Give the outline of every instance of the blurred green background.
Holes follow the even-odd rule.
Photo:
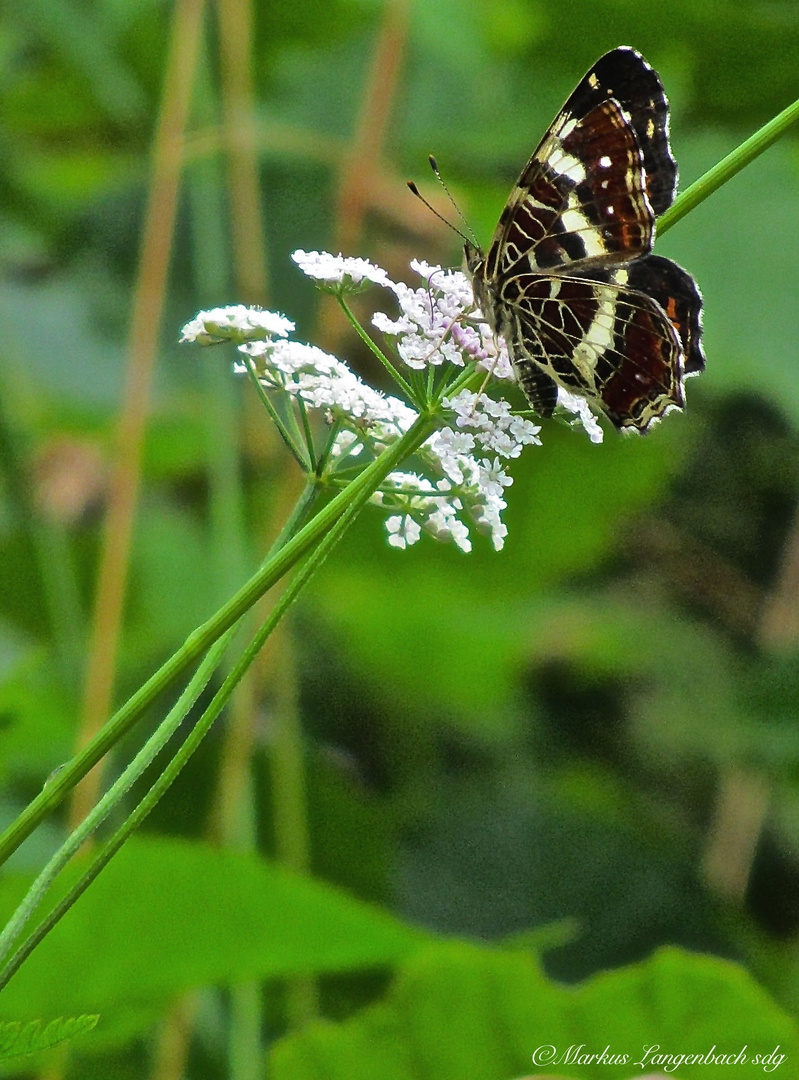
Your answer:
[[[260,1047],[319,1014],[338,1021],[383,998],[393,967],[432,932],[486,942],[525,941],[553,980],[569,983],[646,958],[668,944],[741,962],[789,1014],[799,1008],[796,943],[799,926],[799,402],[797,362],[799,155],[791,134],[668,233],[656,248],[694,273],[705,295],[707,373],[688,384],[688,407],[641,440],[608,433],[600,447],[552,422],[514,467],[503,552],[480,540],[469,557],[426,538],[404,554],[386,546],[380,515],[367,510],[302,598],[286,629],[135,842],[49,939],[47,958],[0,993],[2,1021],[101,1013],[100,1026],[68,1057],[6,1066],[15,1075],[260,1077]],[[685,187],[799,94],[799,9],[793,0],[583,3],[578,0],[176,0],[7,0],[0,18],[0,817],[8,824],[56,768],[257,566],[299,492],[299,475],[224,352],[177,345],[180,328],[200,308],[241,301],[278,309],[298,323],[298,336],[333,350],[376,384],[381,372],[287,257],[296,247],[367,256],[410,282],[409,259],[459,264],[459,243],[405,189],[408,176],[441,206],[426,160],[431,152],[475,232],[486,243],[512,183],[562,101],[597,56],[620,43],[636,46],[659,71],[672,103],[672,141]],[[0,899],[4,912],[82,809],[77,799],[17,851]],[[105,766],[104,783],[117,774],[146,734],[137,729]],[[506,1068],[458,1075],[520,1075],[515,1059]],[[358,298],[364,319],[383,296]],[[220,846],[252,861],[228,866]],[[308,890],[291,873],[318,878]]]

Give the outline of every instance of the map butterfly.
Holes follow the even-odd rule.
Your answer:
[[[544,417],[553,414],[559,385],[583,397],[605,414],[616,427],[644,433],[670,409],[685,407],[684,379],[703,370],[705,358],[701,342],[701,295],[692,277],[671,260],[652,254],[656,218],[673,203],[678,172],[668,139],[668,102],[658,75],[636,50],[620,46],[601,57],[577,86],[527,163],[502,213],[487,255],[468,240],[464,251],[476,301],[493,330],[504,339],[518,377],[533,410]]]

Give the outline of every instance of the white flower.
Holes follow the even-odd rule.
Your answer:
[[[459,549],[465,553],[469,553],[472,547],[467,526],[458,519],[455,508],[448,504],[442,504],[428,518],[426,528],[435,538],[441,541],[453,541]]]
[[[484,458],[480,463],[480,487],[484,490],[491,501],[495,502],[501,499],[504,488],[512,484],[512,478],[503,471],[498,458],[494,458],[493,463]]]
[[[443,428],[432,436],[427,442],[426,447],[438,460],[441,470],[450,480],[457,484],[463,483],[464,479],[463,469],[460,462],[471,454],[474,449],[475,443],[474,437],[467,433],[457,433],[449,428]]]
[[[507,528],[501,520],[499,514],[506,505],[505,500],[497,499],[486,503],[475,512],[475,524],[479,531],[490,536],[495,550],[501,550],[504,545],[504,540],[508,532]]]
[[[338,433],[331,448],[331,455],[333,458],[356,457],[360,455],[364,448],[364,444],[357,434],[350,430],[343,430]],[[331,412],[327,415],[328,422],[332,423],[334,418]]]
[[[396,515],[388,518],[385,523],[388,534],[388,543],[392,546],[403,549],[416,543],[421,536],[421,528],[414,519],[407,515]]]
[[[472,359],[498,379],[515,379],[505,344],[498,340],[475,306],[471,283],[466,274],[414,260],[410,266],[426,280],[425,287],[414,289],[402,283],[387,283],[396,295],[400,309],[400,318],[392,318],[382,312],[375,312],[372,324],[384,333],[397,338],[397,351],[407,366],[418,370],[430,365],[439,366],[447,362],[460,367]]]
[[[429,438],[417,453],[426,468],[428,475],[398,472],[390,474],[386,481],[386,489],[376,494],[372,500],[384,507],[413,518],[425,532],[442,541],[452,541],[464,552],[471,550],[467,518],[480,530],[490,535],[496,551],[502,548],[507,531],[499,516],[506,506],[502,493],[513,481],[503,470],[498,459],[478,461],[466,448],[469,437],[446,428]],[[434,488],[430,481],[429,475],[439,475]],[[405,528],[406,546],[411,542]]]
[[[346,417],[375,426],[374,434],[385,437],[389,428],[395,436],[407,430],[416,418],[416,412],[398,399],[375,390],[354,374],[346,364],[315,346],[292,341],[249,342],[240,346],[240,351],[261,362],[260,379],[268,388],[279,388],[302,399],[309,407],[326,409],[335,417]]]
[[[479,311],[474,311],[473,316],[477,323],[456,322],[452,325],[452,339],[464,353],[486,371],[490,372],[493,378],[508,381],[515,381],[516,376],[504,341],[497,339],[488,324],[483,321]]]
[[[575,415],[576,419],[573,423],[582,425],[592,442],[596,444],[603,442],[603,431],[596,417],[592,412],[586,400],[579,396],[573,394],[559,386],[558,391],[558,405]]]
[[[408,367],[423,370],[428,364],[437,365],[448,363],[461,367],[465,364],[464,351],[469,359],[488,359],[488,351],[478,330],[470,326],[460,326],[459,322],[474,306],[470,281],[462,272],[445,270],[414,261],[410,266],[428,280],[424,287],[413,289],[403,283],[389,283],[399,302],[400,317],[394,320],[381,311],[374,314],[372,322],[382,332],[397,338],[397,351]]]
[[[205,345],[229,341],[241,342],[267,339],[271,337],[285,337],[296,327],[293,322],[277,313],[243,305],[233,305],[199,312],[197,316],[183,327],[181,342],[194,342]]]
[[[391,473],[370,500],[384,510],[388,543],[399,550],[414,545],[424,533],[470,552],[472,527],[489,536],[496,551],[502,548],[508,530],[502,521],[506,489],[513,483],[504,463],[519,456],[526,445],[540,445],[540,426],[513,413],[509,402],[463,389],[441,403],[451,418],[448,426],[441,425],[414,454],[412,470]],[[290,339],[294,324],[280,314],[238,305],[199,313],[183,330],[182,340],[208,344],[226,340],[234,342],[242,355],[236,368],[253,370],[266,390],[287,394],[308,409],[321,409],[332,430],[321,476],[342,481],[359,456],[375,457],[405,434],[417,419],[417,410],[404,401],[370,387],[341,360],[319,348]],[[296,251],[292,257],[301,270],[324,288],[340,295],[374,283],[392,290],[399,311],[374,313],[373,324],[391,339],[400,358],[412,370],[476,364],[498,379],[516,379],[507,351],[475,306],[471,283],[466,275],[414,260],[411,267],[424,281],[418,289],[390,279],[384,270],[367,261],[319,252]],[[559,389],[558,404],[574,415],[573,423],[582,425],[594,442],[601,441],[603,431],[583,399]],[[445,386],[454,376],[446,370],[428,373],[428,386]],[[425,380],[412,375],[407,382],[420,397]]]
[[[392,285],[385,270],[364,259],[338,256],[324,252],[296,250],[290,257],[307,276],[332,287],[331,291],[359,291],[368,282],[386,286]]]
[[[452,399],[444,398],[443,405],[455,412],[457,427],[473,429],[475,439],[488,451],[506,458],[517,458],[525,445],[540,445],[539,433],[541,428],[530,421],[512,414],[507,401],[493,399],[484,394],[479,395],[463,390]]]

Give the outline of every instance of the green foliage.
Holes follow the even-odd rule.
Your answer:
[[[17,660],[8,670],[0,690],[0,766],[5,773],[6,782],[14,776],[37,776],[43,765],[49,762],[49,771],[53,770],[68,756],[74,719],[72,705],[46,656],[41,653],[32,652]]]
[[[318,579],[311,603],[321,609],[343,635],[350,662],[372,675],[376,691],[402,710],[430,707],[491,735],[493,725],[509,723],[508,709],[518,692],[518,677],[531,648],[531,639],[551,622],[552,590],[563,579],[599,562],[615,541],[619,522],[649,500],[675,470],[673,438],[639,444],[618,440],[598,452],[586,442],[550,431],[547,445],[518,464],[508,520],[510,534],[503,552],[496,554],[483,542],[464,573],[465,557],[448,548],[411,550],[402,554],[377,549],[369,542],[376,525],[365,517],[347,541],[349,555],[339,566],[329,565]],[[451,663],[452,652],[460,659],[456,666]]]
[[[148,1075],[154,1043],[177,994],[198,992],[190,1075],[240,1079],[226,1060],[231,1045],[257,1075],[263,1062],[232,1023],[231,988],[251,979],[266,985],[263,1026],[270,1041],[296,1024],[297,977],[320,976],[322,1015],[350,1017],[287,1033],[268,1060],[275,1078],[390,1077],[635,1076],[634,1066],[530,1064],[538,1044],[633,1051],[653,1041],[674,1052],[726,1047],[789,1054],[778,1076],[796,1067],[799,816],[799,707],[792,566],[799,471],[795,272],[799,187],[794,133],[664,235],[657,248],[694,272],[705,295],[708,372],[688,384],[688,409],[641,440],[608,436],[600,448],[552,423],[514,466],[503,552],[479,539],[470,557],[426,539],[405,553],[387,549],[379,522],[367,509],[302,597],[286,644],[253,693],[252,769],[242,781],[247,854],[210,847],[230,763],[229,728],[215,729],[148,823],[158,834],[130,842],[0,993],[0,1054],[41,1050],[99,1022],[66,1068],[67,1080]],[[174,4],[119,0],[13,0],[0,11],[0,808],[5,826],[74,752],[102,532],[115,456],[150,160]],[[579,75],[606,47],[633,44],[660,70],[673,104],[672,139],[685,187],[795,97],[799,30],[793,0],[763,4],[558,0],[423,0],[393,26],[391,57],[402,64],[390,98],[364,99],[389,5],[381,0],[284,0],[254,6],[254,134],[270,283],[258,300],[294,319],[307,341],[335,334],[288,252],[343,244],[350,224],[340,195],[354,170],[367,198],[354,249],[410,279],[409,258],[459,262],[457,238],[420,232],[405,175],[424,181],[431,150],[478,237],[486,243],[518,170]],[[249,394],[219,390],[231,357],[212,350],[215,376],[176,342],[179,326],[202,306],[240,300],[230,222],[236,206],[221,127],[219,24],[209,8],[164,312],[127,588],[116,696],[122,702],[255,568],[285,520],[293,474]],[[745,899],[733,909],[701,877],[725,776],[750,769],[769,792]],[[19,852],[0,884],[0,914],[7,918],[63,833],[57,814]],[[307,791],[290,809],[308,830],[309,876],[285,870],[286,771],[302,771]],[[545,957],[552,981],[528,955],[489,943],[553,926]],[[345,334],[332,346],[378,386],[383,375]],[[288,768],[279,723],[294,709],[301,732]],[[775,592],[785,601],[778,639],[765,632]],[[119,746],[111,777],[141,744],[138,729]],[[667,946],[737,957],[745,968]],[[155,724],[173,702],[164,694],[146,721]],[[68,868],[49,904],[66,890],[80,866]],[[709,1067],[683,1066],[677,1075],[704,1077]],[[10,1059],[5,1074],[31,1067]],[[59,457],[65,441],[82,454]]]
[[[98,1014],[84,1015],[66,1019],[59,1017],[43,1026],[41,1021],[35,1020],[24,1025],[18,1021],[5,1023],[0,1023],[0,1061],[9,1058],[38,1053],[45,1051],[82,1033],[94,1030],[100,1018]]]
[[[404,1080],[408,1078],[498,1080],[523,1075],[561,1074],[593,1080],[603,1077],[622,1080],[658,1063],[656,1053],[645,1059],[645,1048],[657,1046],[667,1055],[721,1053],[736,1055],[746,1047],[745,1063],[737,1064],[738,1075],[749,1078],[764,1074],[764,1066],[751,1062],[754,1055],[784,1054],[782,1062],[789,1069],[799,1050],[799,1033],[793,1020],[774,1004],[742,969],[714,958],[664,948],[644,963],[599,976],[570,989],[548,980],[531,958],[452,943],[427,948],[404,965],[385,1000],[344,1024],[317,1023],[279,1043],[272,1052],[269,1075],[278,1080]],[[705,1077],[709,1064],[680,1064],[679,1075],[691,1078]],[[606,1050],[606,1061],[596,1060]]]
[[[117,1015],[163,1003],[179,991],[211,983],[232,984],[257,976],[272,979],[301,974],[348,971],[394,964],[422,944],[425,936],[385,913],[345,896],[326,884],[297,876],[254,856],[172,840],[132,839],[101,876],[24,965],[0,997],[3,1016],[51,1015],[57,1010],[98,1012],[112,1029]],[[8,876],[0,887],[0,909],[5,922],[29,882]],[[77,868],[64,875],[63,890],[77,877]]]

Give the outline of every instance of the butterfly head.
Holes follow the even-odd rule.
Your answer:
[[[486,254],[477,244],[467,240],[464,245],[464,259],[466,272],[471,280],[475,302],[482,312],[485,319],[493,330],[497,331],[499,319],[498,308],[493,296],[491,284],[486,277]]]
[[[485,261],[485,254],[479,246],[467,239],[464,245],[464,257],[466,270],[472,278],[479,272]]]

